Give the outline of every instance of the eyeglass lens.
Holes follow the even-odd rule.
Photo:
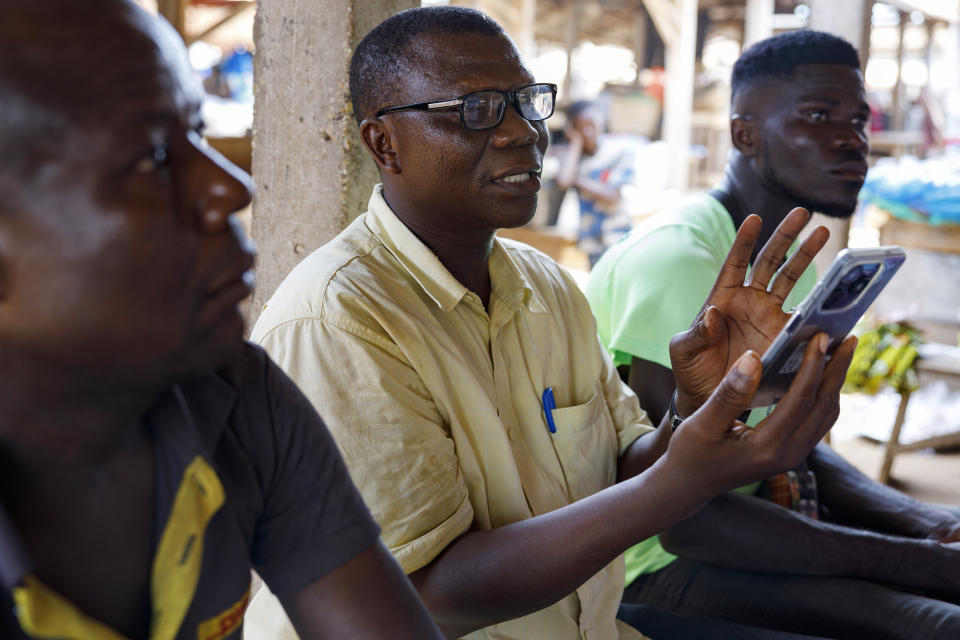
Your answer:
[[[471,95],[465,99],[462,105],[464,124],[469,129],[481,129],[491,127],[498,123],[502,117],[505,106],[505,98],[500,92],[479,92]]]
[[[469,95],[462,104],[464,124],[470,129],[483,129],[495,126],[501,121],[506,105],[504,96],[501,92],[489,91],[482,91]],[[534,85],[520,90],[517,95],[517,100],[521,115],[528,120],[535,121],[543,120],[551,115],[553,111],[553,93],[548,85]]]
[[[549,86],[541,85],[536,85],[526,88],[518,93],[518,102],[523,116],[530,120],[542,120],[552,115],[554,106],[554,96]]]

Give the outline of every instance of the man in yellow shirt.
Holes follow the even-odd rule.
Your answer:
[[[623,581],[623,549],[693,513],[711,496],[786,467],[806,454],[836,417],[839,389],[853,346],[846,342],[829,363],[814,339],[794,389],[773,418],[751,433],[736,424],[759,379],[759,351],[787,318],[778,307],[826,235],[819,229],[766,291],[783,254],[808,216],[800,209],[789,216],[745,286],[744,268],[760,226],[756,216],[745,227],[697,326],[674,344],[678,415],[688,417],[673,437],[670,419],[654,430],[599,343],[589,305],[568,275],[550,259],[529,247],[494,237],[498,228],[525,225],[534,211],[547,135],[544,120],[552,114],[556,87],[536,82],[499,26],[482,14],[463,8],[437,7],[405,11],[377,26],[356,49],[351,68],[351,95],[364,142],[379,167],[383,183],[375,188],[367,212],[291,272],[263,310],[252,334],[297,382],[325,418],[368,505],[383,529],[382,536],[447,636],[557,640],[643,637],[616,618]],[[750,637],[743,627],[722,637]]]

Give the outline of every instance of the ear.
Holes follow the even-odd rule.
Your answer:
[[[747,157],[752,157],[756,155],[758,150],[759,135],[758,128],[759,123],[751,116],[743,114],[736,113],[731,116],[730,125],[732,144],[740,153]]]
[[[360,130],[361,138],[377,164],[381,172],[397,174],[401,173],[401,167],[397,150],[394,146],[395,132],[389,124],[378,118],[366,118],[360,124]]]

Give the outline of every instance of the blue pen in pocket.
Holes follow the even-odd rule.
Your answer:
[[[550,433],[556,433],[556,426],[553,417],[552,412],[556,407],[553,391],[552,387],[547,387],[542,394],[542,403],[547,423]]]

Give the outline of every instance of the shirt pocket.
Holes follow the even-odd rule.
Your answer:
[[[583,404],[554,409],[552,413],[557,432],[552,434],[554,446],[562,468],[571,500],[578,500],[614,484],[617,470],[618,444],[615,428],[599,381],[589,401]]]

